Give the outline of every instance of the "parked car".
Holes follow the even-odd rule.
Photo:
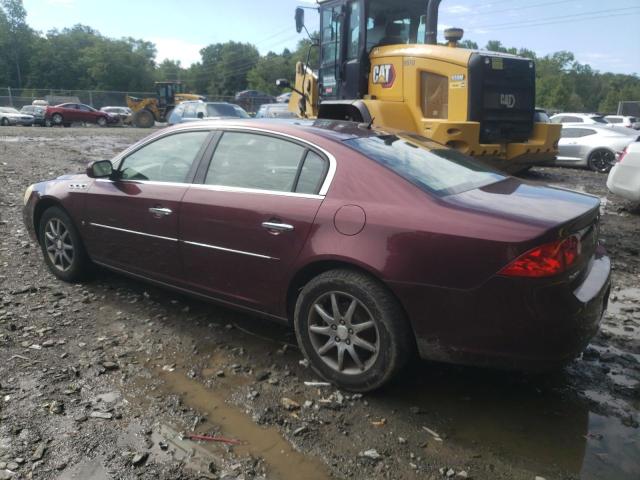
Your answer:
[[[537,123],[550,123],[551,121],[549,116],[546,110],[540,108],[536,108],[534,112],[534,122]]]
[[[272,104],[265,104],[261,105],[257,113],[255,118],[300,118],[295,113],[288,110],[288,104],[282,103],[276,103]]]
[[[192,101],[188,101],[180,104],[174,108],[168,120],[169,125],[181,123],[208,119],[233,118],[250,118],[247,112],[241,107],[237,105],[225,102],[214,102]]]
[[[561,114],[556,114],[550,117],[550,121],[553,123],[574,123],[597,124],[607,125],[608,123],[602,115],[596,114],[570,113],[559,113]]]
[[[134,112],[130,108],[126,107],[116,106],[108,106],[100,108],[100,111],[110,114],[117,117],[122,124],[131,124],[131,118]]]
[[[84,104],[72,103],[66,103],[55,106],[50,106],[46,108],[45,115],[45,120],[50,121],[51,125],[59,125],[67,127],[76,122],[87,123],[94,123],[102,127],[119,122],[119,118],[108,113],[99,111],[94,108]]]
[[[636,130],[640,130],[640,121],[637,117],[617,115],[608,115],[604,117],[607,122],[613,125],[636,129]]]
[[[627,146],[620,156],[618,161],[612,168],[607,180],[607,188],[613,193],[634,202],[640,202],[640,142],[634,142]]]
[[[0,107],[0,126],[9,126],[14,125],[31,126],[34,121],[34,117],[20,112],[16,109],[12,107]]]
[[[368,391],[387,383],[417,351],[424,358],[456,363],[534,369],[554,368],[579,354],[598,329],[610,289],[610,260],[598,243],[599,199],[593,196],[525,182],[496,171],[459,152],[416,135],[363,128],[355,123],[328,121],[217,120],[183,124],[158,131],[110,160],[92,162],[83,174],[66,175],[30,186],[25,193],[24,219],[27,230],[39,242],[46,265],[60,280],[79,282],[94,263],[131,276],[288,323],[294,327],[301,350],[320,376],[349,391]]]
[[[36,105],[26,105],[21,108],[20,113],[26,115],[31,115],[33,118],[33,124],[35,125],[46,126],[45,113],[45,107]]]
[[[293,92],[286,92],[282,94],[281,94],[276,97],[276,101],[279,103],[288,103],[290,100],[292,93]]]
[[[563,124],[558,147],[559,152],[555,162],[557,165],[568,166],[586,167],[601,173],[608,173],[616,160],[616,156],[630,143],[639,139],[636,131],[630,130],[636,134],[632,136],[620,131],[596,124],[583,125],[579,124]]]
[[[247,90],[236,93],[235,97],[235,102],[247,111],[252,113],[256,112],[261,105],[267,103],[276,103],[276,98],[268,94],[254,90]]]

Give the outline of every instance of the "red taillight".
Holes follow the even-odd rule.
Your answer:
[[[619,155],[618,159],[618,163],[621,163],[624,157],[627,155],[628,151],[627,152],[628,148],[627,146]]]
[[[547,277],[556,275],[563,272],[573,264],[580,254],[581,246],[580,239],[574,235],[565,239],[543,245],[535,248],[525,253],[513,261],[499,272],[500,275],[519,277]]]

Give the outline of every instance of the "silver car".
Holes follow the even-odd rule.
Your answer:
[[[558,148],[559,152],[556,161],[556,165],[586,167],[601,173],[607,173],[616,161],[617,156],[631,143],[636,141],[640,138],[638,134],[630,135],[626,132],[595,124],[563,124]]]
[[[613,115],[608,115],[604,117],[607,122],[613,125],[617,126],[621,126],[629,128],[632,128],[636,130],[640,130],[640,120],[636,117],[631,116]]]
[[[19,111],[12,107],[0,107],[0,125],[3,126],[17,125],[30,126],[34,123],[34,116],[20,113]]]

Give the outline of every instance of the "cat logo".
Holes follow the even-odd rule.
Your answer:
[[[395,67],[391,64],[382,64],[378,65],[374,65],[372,75],[373,73],[373,84],[381,84],[383,88],[388,88],[392,87],[395,79]]]
[[[514,94],[500,94],[500,104],[510,109],[514,108],[516,103],[516,98]]]

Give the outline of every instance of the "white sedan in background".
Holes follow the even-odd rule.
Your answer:
[[[633,142],[625,148],[618,161],[613,167],[610,172],[607,181],[607,187],[613,193],[633,202],[640,202],[640,142]]]

